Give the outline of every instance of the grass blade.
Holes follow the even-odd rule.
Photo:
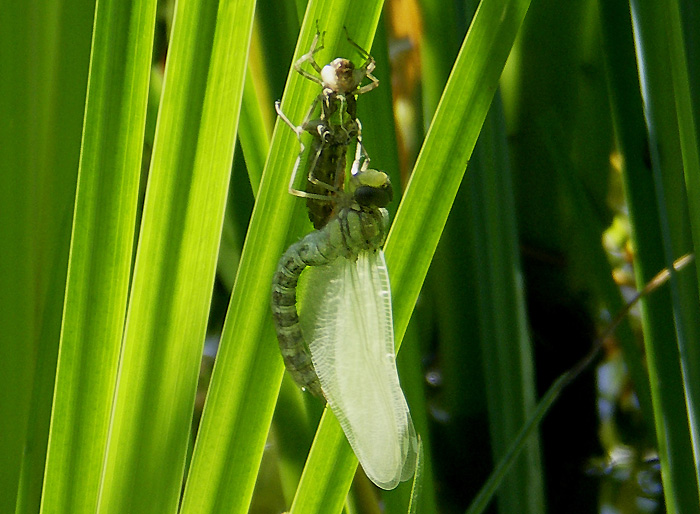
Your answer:
[[[0,511],[10,512],[14,510],[19,487],[22,452],[27,434],[30,398],[33,376],[33,364],[30,352],[16,350],[20,348],[33,348],[36,342],[32,327],[38,322],[33,312],[39,298],[39,292],[34,286],[37,272],[33,249],[36,242],[29,236],[37,204],[26,193],[36,188],[35,176],[25,171],[35,164],[30,141],[34,132],[38,131],[26,114],[33,107],[29,91],[37,84],[22,62],[30,58],[32,25],[29,11],[20,4],[3,5],[0,21],[7,29],[0,44],[0,66],[4,71],[0,87],[0,113],[4,121],[0,124],[0,146],[5,149],[13,148],[14,152],[4,152],[0,166],[0,240],[3,250],[0,254],[0,323],[3,328],[2,344],[0,344],[0,433],[4,434],[0,441],[0,460],[3,464],[0,474]]]
[[[187,446],[190,439],[192,411],[211,295],[246,67],[254,3],[248,0],[221,3],[215,10],[210,2],[178,1],[165,75],[165,80],[127,318],[114,411],[100,504],[100,512],[175,512],[179,501]]]
[[[508,446],[532,412],[536,399],[533,349],[528,331],[524,287],[519,259],[515,207],[502,106],[499,98],[494,103],[475,150],[474,169],[469,178],[471,218],[474,226],[476,263],[477,301],[479,312],[480,337],[485,376],[493,461],[497,462],[505,455]],[[498,499],[499,512],[539,513],[545,511],[543,470],[539,442],[536,436],[528,440],[524,455],[516,461],[514,470],[504,478]]]
[[[700,246],[700,158],[697,110],[698,104],[697,87],[697,76],[690,73],[688,57],[692,50],[686,51],[687,45],[684,35],[683,18],[690,6],[682,5],[676,0],[668,0],[667,5],[666,33],[668,40],[675,104],[675,115],[678,127],[688,205],[689,223],[694,248]],[[694,364],[700,355],[700,347],[698,343],[700,326],[697,288],[689,285],[687,279],[674,287],[682,287],[686,284],[685,290],[674,293],[674,308],[681,307],[684,312],[680,314],[684,319],[683,328],[685,332],[685,338],[679,337],[679,352],[690,422],[690,429],[696,465],[696,479],[700,487],[700,426],[693,422],[700,416],[700,374]],[[690,35],[699,29],[698,19],[689,16],[687,22]],[[696,263],[696,279],[700,281],[700,264]],[[675,277],[672,272],[671,279],[675,281]],[[693,90],[697,93],[693,99]]]
[[[272,327],[269,303],[269,287],[278,260],[291,238],[299,235],[304,221],[303,202],[296,202],[287,192],[287,185],[298,147],[294,134],[288,127],[277,123],[273,136],[270,152],[250,224],[232,297],[187,483],[182,510],[186,513],[197,512],[247,512],[281,380],[283,367]],[[316,29],[316,23],[326,31],[325,41],[326,49],[320,59],[336,55],[338,48],[349,49],[342,28],[344,22],[357,44],[366,45],[378,18],[381,5],[367,1],[337,1],[312,1],[309,5],[296,52],[296,58],[308,49]],[[317,91],[317,86],[291,70],[282,106],[285,113],[293,120],[302,120]]]
[[[92,54],[70,259],[48,454],[42,509],[68,512],[95,511],[105,449],[130,277],[133,237],[140,175],[156,3],[150,2],[139,4],[137,8],[127,2],[102,2],[96,12]]]
[[[679,256],[688,250],[688,230],[685,198],[675,121],[670,114],[674,112],[672,87],[659,75],[668,65],[666,32],[657,21],[666,17],[661,6],[632,1],[633,10],[639,15],[632,21],[627,9],[617,11],[607,6],[603,7],[604,32],[609,41],[614,41],[622,26],[634,27],[637,59],[644,62],[643,89],[630,67],[609,68],[613,109],[619,146],[625,164],[624,178],[635,247],[635,271],[638,285],[648,282],[657,271],[665,267],[669,251],[677,251]],[[700,508],[692,445],[677,343],[676,321],[686,324],[688,318],[674,302],[672,291],[677,287],[676,279],[672,278],[671,287],[642,300],[642,319],[666,505],[669,512],[698,512]],[[632,33],[624,31],[626,44],[607,44],[608,54],[615,59],[632,60]],[[654,180],[644,156],[659,151],[664,155],[664,168],[659,171],[658,160],[652,157],[658,180]],[[647,113],[643,112],[641,95],[628,93],[642,89]],[[650,132],[647,149],[644,137],[648,122]],[[673,232],[661,233],[662,221]],[[697,309],[697,299],[685,302]],[[664,196],[675,200],[667,203],[658,200]],[[667,246],[671,238],[674,250]],[[680,277],[680,282],[685,282],[688,277]],[[681,317],[674,319],[674,310]]]
[[[73,205],[76,183],[93,18],[94,0],[52,2],[39,8],[32,2],[3,2],[0,12],[0,66],[3,76],[0,86],[0,145],[4,153],[0,163],[0,245],[0,312],[2,331],[0,349],[0,410],[1,426],[0,459],[3,463],[0,481],[0,511],[14,512],[17,502],[17,512],[38,512],[45,462],[66,276]]]

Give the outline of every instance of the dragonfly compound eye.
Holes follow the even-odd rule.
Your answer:
[[[384,186],[380,187],[366,186],[361,186],[356,189],[354,193],[354,199],[361,207],[385,207],[393,200],[393,191],[390,183],[387,182]]]
[[[372,169],[367,169],[359,172],[352,177],[351,181],[354,187],[353,192],[353,198],[361,207],[384,207],[393,200],[393,191],[389,177],[386,173]]]

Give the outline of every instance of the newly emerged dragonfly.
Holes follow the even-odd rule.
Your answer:
[[[407,404],[399,383],[395,360],[390,285],[382,247],[388,231],[388,212],[383,208],[391,200],[392,192],[388,177],[383,172],[367,169],[367,159],[361,167],[362,151],[359,142],[347,191],[336,191],[334,215],[322,229],[312,232],[290,247],[281,258],[273,280],[272,309],[281,350],[288,370],[311,392],[325,397],[341,425],[367,476],[379,487],[390,489],[413,475],[416,463],[417,439]],[[308,267],[303,277],[305,293],[298,313],[296,306],[296,291],[302,272]]]
[[[323,33],[317,32],[308,52],[294,63],[295,70],[306,78],[322,86],[322,91],[314,100],[303,122],[297,126],[282,112],[278,101],[275,105],[277,113],[296,133],[302,147],[290,183],[290,192],[306,198],[309,217],[316,229],[322,228],[331,218],[333,207],[327,198],[344,187],[347,148],[355,138],[361,143],[361,124],[357,118],[357,96],[376,88],[380,82],[371,74],[375,68],[375,61],[368,53],[348,37],[350,44],[355,47],[365,60],[362,66],[356,67],[349,59],[337,58],[321,69],[314,56],[323,48]],[[304,149],[301,139],[302,132],[308,132],[313,136],[307,164],[308,176],[305,192],[294,189],[294,182]],[[302,69],[303,63],[309,63],[319,76]],[[313,118],[319,104],[321,105],[319,117]],[[366,77],[371,81],[365,85],[361,85]]]

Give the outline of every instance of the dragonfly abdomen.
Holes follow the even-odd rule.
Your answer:
[[[316,396],[324,398],[319,381],[313,366],[310,354],[304,343],[296,307],[296,290],[299,277],[306,265],[297,253],[291,253],[287,251],[281,260],[273,279],[272,288],[272,312],[280,350],[285,366],[295,381],[303,388],[309,391]]]

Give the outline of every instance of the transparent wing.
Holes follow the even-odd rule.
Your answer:
[[[362,252],[356,262],[341,258],[329,265],[309,268],[306,272],[306,291],[300,312],[301,329],[310,349],[314,366],[327,399],[367,476],[378,486],[385,489],[393,489],[398,483],[411,477],[415,469],[417,439],[406,401],[400,386],[395,362],[394,341],[389,280],[383,252]]]

